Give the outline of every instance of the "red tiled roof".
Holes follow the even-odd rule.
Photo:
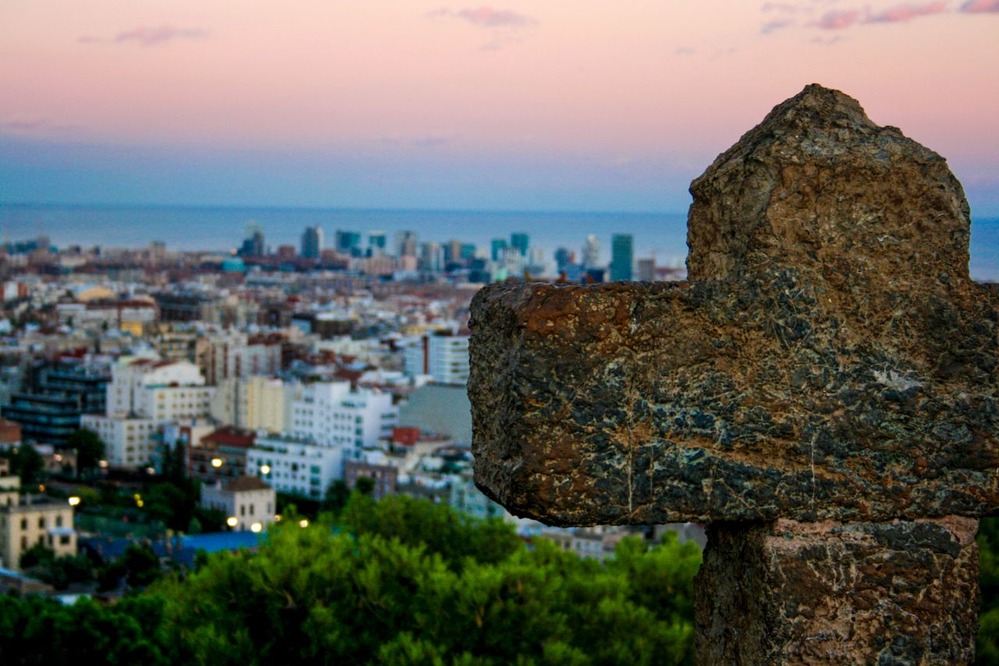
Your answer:
[[[216,430],[202,438],[202,443],[249,448],[255,443],[256,432],[244,430],[231,426],[226,426]]]
[[[231,492],[244,491],[263,490],[270,489],[269,485],[257,477],[244,475],[230,481],[225,485],[224,490]]]

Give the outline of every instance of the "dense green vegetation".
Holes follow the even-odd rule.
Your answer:
[[[692,581],[701,557],[695,545],[679,545],[672,536],[653,548],[637,538],[625,538],[606,562],[580,559],[541,539],[528,546],[502,521],[475,521],[441,506],[400,496],[377,501],[355,492],[336,515],[328,514],[303,530],[293,514],[269,532],[267,545],[255,553],[243,551],[199,558],[199,567],[186,575],[164,571],[148,547],[134,546],[120,559],[94,572],[84,557],[56,558],[44,548],[30,549],[21,563],[33,573],[64,583],[94,575],[105,589],[131,589],[130,594],[109,605],[86,600],[69,607],[44,597],[0,596],[0,661],[3,665],[84,662],[119,664],[317,664],[342,663],[427,664],[664,664],[693,662]],[[999,665],[999,522],[987,518],[980,529],[982,606],[977,663]]]
[[[982,598],[976,654],[976,661],[980,664],[999,664],[999,518],[987,518],[980,521],[978,544],[980,548],[980,582]]]
[[[99,655],[97,663],[271,664],[383,663],[388,664],[665,664],[693,661],[692,579],[701,559],[697,547],[670,539],[652,549],[635,537],[620,542],[615,557],[603,563],[575,557],[540,539],[527,548],[509,526],[497,521],[477,521],[455,514],[445,507],[398,496],[377,502],[354,493],[334,521],[330,516],[304,529],[288,519],[269,532],[268,545],[256,553],[219,554],[206,558],[198,569],[183,578],[173,572],[119,602],[104,607],[91,602],[67,608],[43,599],[0,599],[0,664],[66,663],[66,655]]]

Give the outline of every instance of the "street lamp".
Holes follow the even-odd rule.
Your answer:
[[[211,460],[211,463],[212,467],[217,469],[221,467],[223,463],[223,462],[221,458],[216,457]]]
[[[74,507],[79,505],[82,499],[78,496],[69,496],[68,501],[69,505]]]
[[[235,528],[238,524],[238,518],[234,516],[231,516],[227,518],[226,523],[230,528]]]

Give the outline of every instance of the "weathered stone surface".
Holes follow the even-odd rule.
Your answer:
[[[951,517],[935,521],[842,524],[833,522],[805,524],[782,519],[768,525],[719,523],[709,527],[709,543],[696,581],[695,608],[699,664],[938,664],[945,665],[973,663],[978,599],[978,550],[974,540],[977,520]]]
[[[999,407],[997,403],[997,294],[968,278],[969,211],[961,189],[942,158],[891,129],[874,126],[855,101],[839,92],[813,86],[780,105],[693,183],[688,242],[690,282],[683,284],[616,284],[581,287],[540,284],[496,284],[482,289],[472,303],[471,377],[476,483],[511,511],[557,525],[771,519],[878,521],[951,515],[978,516],[994,512],[999,498]]]

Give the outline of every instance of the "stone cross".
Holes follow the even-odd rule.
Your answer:
[[[707,523],[709,540],[696,584],[697,650],[701,663],[963,663],[973,659],[978,604],[977,519],[999,508],[999,420],[997,364],[999,292],[968,277],[970,214],[961,186],[940,156],[905,137],[897,128],[875,126],[854,99],[812,84],[777,107],[693,182],[688,225],[688,282],[589,286],[507,283],[486,286],[472,301],[471,380],[476,484],[515,514],[557,525],[638,524],[692,521]]]

